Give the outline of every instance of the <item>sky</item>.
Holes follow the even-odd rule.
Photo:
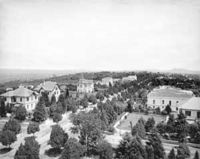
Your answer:
[[[93,70],[146,70],[155,69],[166,70],[178,68],[193,70],[200,70],[200,0],[0,0],[0,68],[46,69]]]

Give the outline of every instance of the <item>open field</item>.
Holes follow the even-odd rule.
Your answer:
[[[36,140],[39,142],[40,146],[40,158],[45,159],[56,158],[54,157],[50,157],[46,155],[45,154],[45,150],[47,150],[51,147],[47,143],[50,137],[51,130],[51,126],[56,124],[50,119],[47,119],[45,122],[40,125],[40,131],[36,133],[35,132]],[[13,158],[17,149],[18,149],[19,145],[24,142],[24,138],[28,136],[32,136],[27,134],[27,130],[28,122],[24,122],[20,125],[22,125],[22,129],[21,133],[17,135],[17,141],[10,146],[13,148],[10,152],[4,154],[0,154],[0,158],[3,159]],[[63,115],[63,119],[59,122],[59,125],[68,133],[69,137],[77,137],[77,135],[71,134],[70,130],[69,130],[72,126],[72,124],[70,120],[69,119],[69,115],[72,113],[70,112],[67,113]],[[0,144],[0,149],[4,148],[4,146]]]
[[[117,128],[120,129],[126,130],[130,130],[130,122],[132,122],[133,126],[134,126],[141,117],[145,120],[146,120],[151,117],[154,117],[156,123],[158,123],[165,120],[165,117],[160,115],[151,114],[147,115],[141,113],[137,113],[133,112],[134,113],[128,114],[127,119],[126,119],[122,121],[121,122]]]

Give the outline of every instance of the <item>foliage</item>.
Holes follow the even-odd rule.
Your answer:
[[[101,101],[105,100],[104,99],[104,96],[102,92],[97,92],[96,94],[96,98],[100,100]]]
[[[111,144],[103,140],[104,141],[99,142],[97,147],[97,151],[99,155],[99,159],[111,159],[113,156],[113,152]]]
[[[190,124],[188,127],[188,132],[190,136],[191,140],[191,142],[198,143],[200,143],[200,122],[196,122],[198,123]]]
[[[65,145],[60,158],[58,159],[80,159],[80,157],[84,154],[85,150],[84,146],[81,145],[77,140],[78,139],[73,138],[69,138]]]
[[[194,159],[199,159],[199,157],[200,159],[199,154],[197,150],[195,153]]]
[[[151,145],[147,143],[146,144],[146,149],[147,155],[147,159],[154,159],[154,150],[152,146],[153,145]]]
[[[141,138],[145,138],[146,134],[146,133],[143,120],[139,119],[138,121],[132,129],[131,132],[133,136],[137,135],[141,137]]]
[[[145,126],[146,132],[150,132],[154,126],[155,125],[155,121],[153,117],[152,118],[148,118],[147,123],[146,121]]]
[[[30,122],[27,129],[27,133],[29,134],[33,134],[33,135],[38,131],[40,131],[39,124],[40,123],[34,122]]]
[[[178,148],[177,149],[177,154],[176,159],[179,159],[186,158],[190,157],[190,151],[188,147],[185,143],[180,143]]]
[[[1,132],[0,133],[0,141],[2,144],[3,145],[7,146],[8,144],[9,148],[11,144],[15,142],[17,138],[15,133],[13,131],[9,130],[5,130]]]
[[[168,159],[176,159],[176,157],[174,149],[172,148],[168,155]]]
[[[40,146],[37,141],[36,141],[34,136],[29,137],[25,138],[25,142],[24,146],[23,144],[20,145],[18,150],[17,150],[15,154],[14,159],[39,159],[39,150]]]
[[[62,120],[62,115],[59,113],[55,112],[54,114],[53,112],[53,122],[56,122],[57,123]]]
[[[3,131],[8,130],[12,131],[16,134],[20,134],[19,133],[21,130],[21,126],[19,122],[15,119],[11,119],[13,118],[9,119],[9,121],[5,123],[4,128],[3,126]]]
[[[27,112],[25,107],[23,106],[19,106],[16,110],[15,114],[15,118],[22,121],[26,119]]]
[[[171,111],[171,107],[172,106],[168,105],[165,107],[165,111],[168,113],[166,114],[170,114],[172,110]]]
[[[5,103],[3,99],[1,99],[0,102],[0,108],[1,112],[0,110],[0,116],[2,117],[6,117],[6,110]]]
[[[88,106],[88,100],[86,96],[84,98],[80,100],[80,105],[84,107],[85,108],[89,107]]]
[[[37,104],[33,114],[33,120],[37,122],[41,122],[46,120],[47,116],[47,111],[46,110],[44,101],[40,100]]]
[[[40,97],[39,102],[44,102],[45,107],[49,107],[51,103],[50,103],[48,95],[48,92],[45,91],[40,94],[43,96]]]
[[[154,158],[157,159],[164,159],[165,157],[165,152],[161,141],[160,138],[156,132],[152,132],[149,136],[149,141],[152,146],[154,150]]]
[[[51,105],[54,104],[56,104],[56,98],[54,94],[53,94],[51,98]]]
[[[68,138],[68,134],[64,132],[64,130],[58,125],[54,125],[53,124],[52,129],[50,136],[50,139],[48,143],[50,145],[51,145],[52,148],[61,149],[63,147],[64,147],[65,144]]]
[[[90,95],[88,99],[89,102],[93,104],[96,104],[97,102],[97,100],[95,96],[94,95]]]
[[[132,113],[133,112],[133,108],[132,105],[130,101],[128,101],[127,104],[128,104],[126,110],[127,112]]]

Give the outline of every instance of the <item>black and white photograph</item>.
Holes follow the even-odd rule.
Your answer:
[[[0,0],[0,159],[200,159],[200,0]]]

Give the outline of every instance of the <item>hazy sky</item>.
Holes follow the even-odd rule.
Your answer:
[[[195,70],[200,70],[200,0],[0,0],[0,67],[5,68],[24,68],[47,69],[74,69],[97,70],[132,70],[155,69],[164,69],[181,68]]]

